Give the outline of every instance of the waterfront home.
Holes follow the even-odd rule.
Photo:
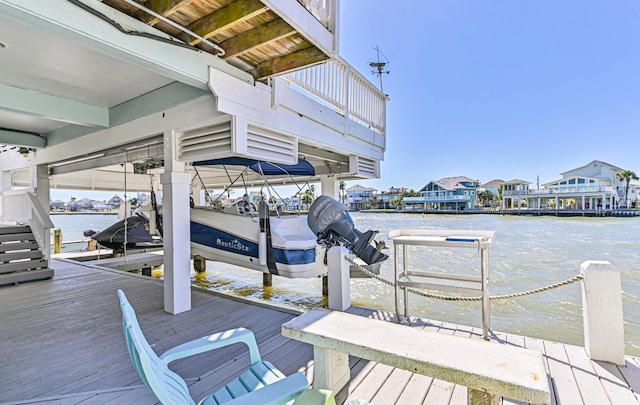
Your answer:
[[[490,181],[479,186],[477,190],[477,194],[478,198],[476,201],[476,207],[480,207],[484,206],[487,207],[498,206],[501,195],[502,185],[505,181],[501,179],[495,179]]]
[[[506,181],[502,183],[502,207],[506,209],[514,208],[527,207],[528,203],[526,198],[521,198],[521,196],[527,195],[529,191],[529,188],[532,183],[521,179],[511,179],[513,180]]]
[[[191,309],[189,209],[190,194],[199,196],[202,190],[222,189],[231,181],[224,169],[194,169],[193,162],[229,157],[241,157],[292,165],[303,159],[315,167],[315,175],[307,181],[321,183],[322,194],[337,197],[339,182],[378,178],[386,146],[386,104],[388,97],[339,55],[339,1],[283,0],[138,2],[121,0],[47,1],[0,0],[0,57],[8,62],[0,67],[0,168],[1,221],[29,222],[47,261],[51,250],[48,232],[53,225],[48,217],[50,188],[110,191],[127,194],[153,190],[162,194],[165,245],[164,268],[165,310],[173,314]],[[246,175],[241,181],[250,187],[259,175]],[[278,184],[292,184],[293,178],[278,178]]]
[[[376,208],[384,208],[382,209],[396,208],[398,204],[396,203],[401,201],[403,193],[407,190],[405,187],[391,187],[387,190],[383,190],[379,193],[375,193],[373,197],[373,201]]]
[[[107,204],[113,208],[117,209],[118,208],[124,203],[124,201],[120,196],[116,195],[107,201]]]
[[[359,211],[359,210],[371,208],[372,202],[374,198],[374,194],[378,191],[374,188],[366,187],[357,184],[348,188],[347,187],[346,204],[350,211]]]
[[[422,196],[416,197],[404,197],[402,201],[405,210],[409,210],[413,211],[418,210],[424,211],[433,210],[455,210],[474,209],[477,196],[478,181],[462,176],[441,178],[440,180],[432,181],[419,190]]]
[[[67,203],[61,200],[52,200],[50,204],[50,211],[66,211],[67,207]]]
[[[625,170],[603,161],[594,160],[586,165],[561,173],[562,178],[543,184],[541,189],[530,189],[530,183],[521,180],[508,182],[503,185],[503,207],[508,208],[554,209],[565,210],[608,210],[615,209],[625,206],[624,199],[626,182],[617,176]],[[637,201],[637,195],[634,191],[635,186],[631,185],[629,189],[630,206]]]
[[[495,179],[483,184],[478,187],[478,191],[491,191],[494,195],[498,196],[500,187],[505,181],[501,179]]]

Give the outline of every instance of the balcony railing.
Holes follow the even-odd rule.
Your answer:
[[[540,195],[563,194],[572,194],[595,193],[615,193],[615,188],[608,186],[570,186],[566,187],[562,187],[536,190],[521,190],[503,191],[503,196],[535,196]]]
[[[332,17],[333,12],[334,14],[335,4],[336,0],[299,0],[300,3],[314,16],[320,21],[323,25],[331,30],[333,24]]]
[[[442,202],[449,202],[470,201],[472,196],[466,195],[450,195],[448,196],[442,196],[404,197],[402,202],[406,204],[417,203]]]
[[[386,102],[389,98],[380,91],[370,82],[350,65],[339,57],[335,57],[331,61],[289,73],[280,77],[301,89],[310,93],[331,106],[342,115],[348,118],[353,118],[357,121],[381,133],[386,131]]]

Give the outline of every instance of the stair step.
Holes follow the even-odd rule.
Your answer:
[[[18,272],[26,270],[39,269],[47,267],[47,260],[22,260],[20,261],[16,261],[9,263],[0,263],[0,274],[14,272]]]
[[[0,234],[0,243],[15,241],[35,241],[35,238],[31,232],[29,231],[30,232],[25,232],[10,234]]]
[[[16,241],[14,242],[8,242],[0,244],[0,253],[4,253],[13,251],[30,250],[36,250],[40,247],[38,245],[35,241],[21,242]]]
[[[54,274],[53,270],[49,268],[41,268],[43,269],[32,270],[28,270],[16,272],[5,274],[0,274],[0,285],[14,284],[23,282],[39,280],[43,280],[52,278]]]
[[[0,226],[0,235],[12,234],[21,233],[29,233],[29,235],[32,231],[28,225],[11,225],[9,226]]]
[[[24,251],[5,253],[0,253],[0,262],[9,262],[26,259],[39,259],[43,257],[42,253],[38,250],[33,251],[32,249],[28,251]]]

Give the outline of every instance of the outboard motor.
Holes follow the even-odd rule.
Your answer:
[[[310,207],[307,219],[308,224],[310,228],[317,236],[319,241],[327,244],[331,246],[342,245],[348,248],[358,257],[369,265],[387,260],[388,256],[380,251],[384,246],[384,242],[375,242],[376,246],[371,245],[378,231],[374,231],[370,230],[364,233],[355,228],[353,221],[346,206],[331,198],[323,195],[317,198]]]

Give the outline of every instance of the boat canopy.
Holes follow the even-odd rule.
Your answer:
[[[240,157],[229,157],[227,158],[223,158],[194,162],[192,166],[213,166],[230,165],[247,167],[259,174],[264,175],[280,175],[303,176],[315,176],[315,169],[307,160],[299,160],[297,164],[293,165],[288,165]]]

